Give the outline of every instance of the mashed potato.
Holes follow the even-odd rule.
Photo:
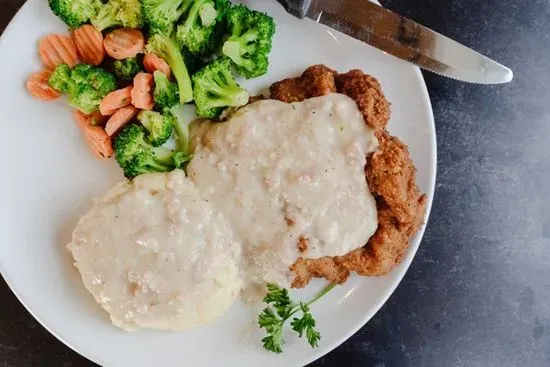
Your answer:
[[[221,214],[216,211],[211,204],[200,197],[194,185],[180,169],[167,174],[151,174],[138,177],[134,181],[120,184],[96,203],[91,211],[81,219],[73,234],[72,242],[67,246],[73,255],[85,286],[95,299],[109,314],[114,325],[124,329],[146,328],[169,330],[184,330],[212,321],[224,312],[235,300],[242,286],[239,270],[240,246],[234,239],[231,227]]]

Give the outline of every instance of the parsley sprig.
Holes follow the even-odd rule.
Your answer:
[[[300,302],[296,303],[291,301],[287,289],[283,289],[274,284],[267,284],[268,292],[263,301],[268,305],[260,314],[258,320],[260,328],[264,328],[267,334],[262,340],[264,348],[275,353],[281,353],[285,342],[283,338],[283,327],[286,321],[299,312],[303,313],[301,317],[294,317],[290,324],[291,328],[297,333],[300,338],[305,335],[311,347],[316,348],[321,337],[320,333],[315,328],[316,324],[315,320],[310,312],[310,305],[319,299],[331,290],[337,284],[331,284],[326,287],[308,302]]]

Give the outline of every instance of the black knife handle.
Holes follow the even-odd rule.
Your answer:
[[[304,18],[311,3],[311,0],[277,0],[285,9],[289,13],[301,19]]]

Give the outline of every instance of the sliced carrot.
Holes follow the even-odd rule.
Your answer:
[[[105,96],[99,105],[99,109],[102,115],[107,116],[114,114],[117,110],[123,107],[127,106],[131,104],[131,95],[132,85],[124,88],[114,91]]]
[[[103,38],[102,33],[93,26],[89,24],[85,24],[76,29],[73,34],[75,43],[83,62],[94,65],[98,65],[101,64],[105,56],[105,51],[103,45]]]
[[[56,90],[52,88],[49,84],[49,79],[52,72],[48,70],[42,70],[44,71],[37,72],[30,75],[26,82],[26,87],[30,95],[44,101],[48,101],[53,100],[59,98],[61,94]]]
[[[73,117],[78,127],[83,131],[87,130],[86,129],[90,124],[89,125],[88,115],[84,114],[84,113],[77,109],[73,109]]]
[[[163,72],[169,79],[171,72],[169,65],[161,58],[153,54],[148,53],[144,56],[143,61],[143,65],[146,71],[152,74],[158,70]]]
[[[111,138],[107,134],[103,128],[99,126],[90,126],[90,128],[86,131],[85,136],[87,142],[89,146],[95,154],[97,158],[101,159],[105,159],[111,157],[114,153],[112,142]]]
[[[139,110],[130,104],[129,106],[123,107],[118,110],[110,117],[105,126],[105,130],[108,136],[112,136],[116,134],[119,130],[131,121],[137,114]]]
[[[107,118],[107,117],[101,114],[100,111],[95,111],[88,115],[89,122],[91,125],[98,126],[102,125],[106,122]]]
[[[95,111],[88,115],[82,112],[77,109],[73,110],[73,116],[79,127],[84,128],[89,125],[96,126],[102,125],[106,121],[106,117],[102,115],[99,111]]]
[[[67,64],[73,68],[78,62],[78,54],[76,45],[71,36],[56,34],[51,34],[42,38],[39,43],[39,51],[40,57],[43,62],[48,68],[53,69],[60,64]]]
[[[134,84],[131,93],[131,101],[134,106],[140,109],[144,109],[151,110],[154,106],[154,101],[152,91],[154,84],[153,76],[151,74],[140,72],[134,78]]]
[[[143,51],[145,42],[143,34],[140,30],[132,28],[119,28],[107,34],[103,42],[106,53],[113,58],[119,60],[134,57]]]
[[[90,124],[91,119],[91,115],[87,115],[78,110],[74,110],[73,115],[77,124],[77,125],[82,132],[88,145],[96,157],[100,159],[110,158],[114,153],[111,140],[105,131],[101,126],[94,126]]]

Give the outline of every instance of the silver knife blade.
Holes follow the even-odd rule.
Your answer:
[[[390,11],[368,0],[361,1],[353,0],[314,0],[306,2],[305,16],[373,46],[389,54],[417,65],[422,68],[444,76],[467,82],[485,84],[497,84],[510,82],[513,78],[513,72],[508,68],[465,46],[453,40],[415,22]]]

